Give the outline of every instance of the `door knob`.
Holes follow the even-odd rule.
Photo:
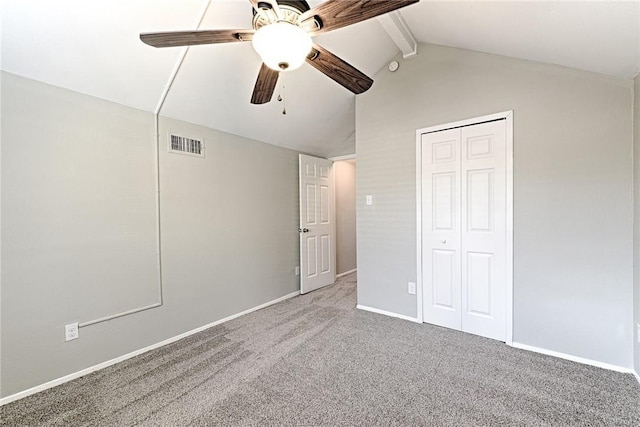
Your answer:
[[[443,244],[446,244],[447,241],[444,239],[442,241]]]
[[[305,233],[309,232],[309,229],[308,228],[304,228],[300,229],[299,227],[299,232]]]

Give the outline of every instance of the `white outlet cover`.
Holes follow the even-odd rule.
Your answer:
[[[68,341],[76,339],[79,337],[79,325],[76,321],[76,323],[65,325],[65,341]]]
[[[373,204],[373,200],[372,195],[366,195],[366,205],[371,205]]]

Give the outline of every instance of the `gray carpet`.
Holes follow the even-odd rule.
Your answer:
[[[355,309],[355,275],[350,275],[330,287],[274,305],[100,371],[0,408],[0,422],[3,426],[72,425],[124,426],[129,425],[203,426],[207,425],[252,426],[285,425],[329,426],[335,425],[364,426],[571,425],[640,426],[640,386],[634,377],[508,347],[502,343],[433,326],[417,324]]]

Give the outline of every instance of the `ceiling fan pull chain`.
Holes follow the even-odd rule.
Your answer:
[[[286,115],[286,103],[285,90],[284,75],[283,78],[282,93],[281,91],[282,96],[279,95],[278,99],[279,101],[282,100],[283,102],[283,107],[282,114],[285,115]]]
[[[286,99],[287,98],[283,97],[283,109],[282,114],[285,115],[286,115]],[[283,86],[283,95],[285,88],[283,84]]]

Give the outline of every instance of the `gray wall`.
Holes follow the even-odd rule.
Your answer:
[[[635,204],[634,227],[634,321],[634,325],[640,325],[640,73],[634,78],[634,197]],[[634,348],[634,364],[636,373],[640,374],[640,337],[638,334],[638,327],[634,326],[635,333]]]
[[[354,161],[338,161],[333,164],[335,180],[336,214],[336,254],[337,274],[343,273],[355,269],[357,252],[356,247],[356,218],[355,199],[356,183],[355,179],[356,173],[356,166]]]
[[[161,193],[165,306],[81,329],[79,340],[64,342],[63,326],[74,321],[82,322],[157,301],[153,115],[9,74],[2,73],[2,220],[1,393],[3,397],[144,347],[299,290],[299,282],[293,271],[298,263],[298,164],[296,152],[182,122],[161,118]],[[206,159],[166,153],[168,130],[187,136],[206,139]]]
[[[356,120],[358,248],[358,303],[408,316],[416,317],[416,297],[407,293],[407,281],[416,279],[416,196],[415,175],[416,129],[514,109],[514,338],[516,342],[625,367],[632,367],[632,232],[633,212],[632,189],[632,82],[550,65],[439,46],[420,45],[418,58],[402,61],[398,72],[380,71],[371,90],[356,98]],[[365,207],[365,194],[373,194],[374,205]]]

